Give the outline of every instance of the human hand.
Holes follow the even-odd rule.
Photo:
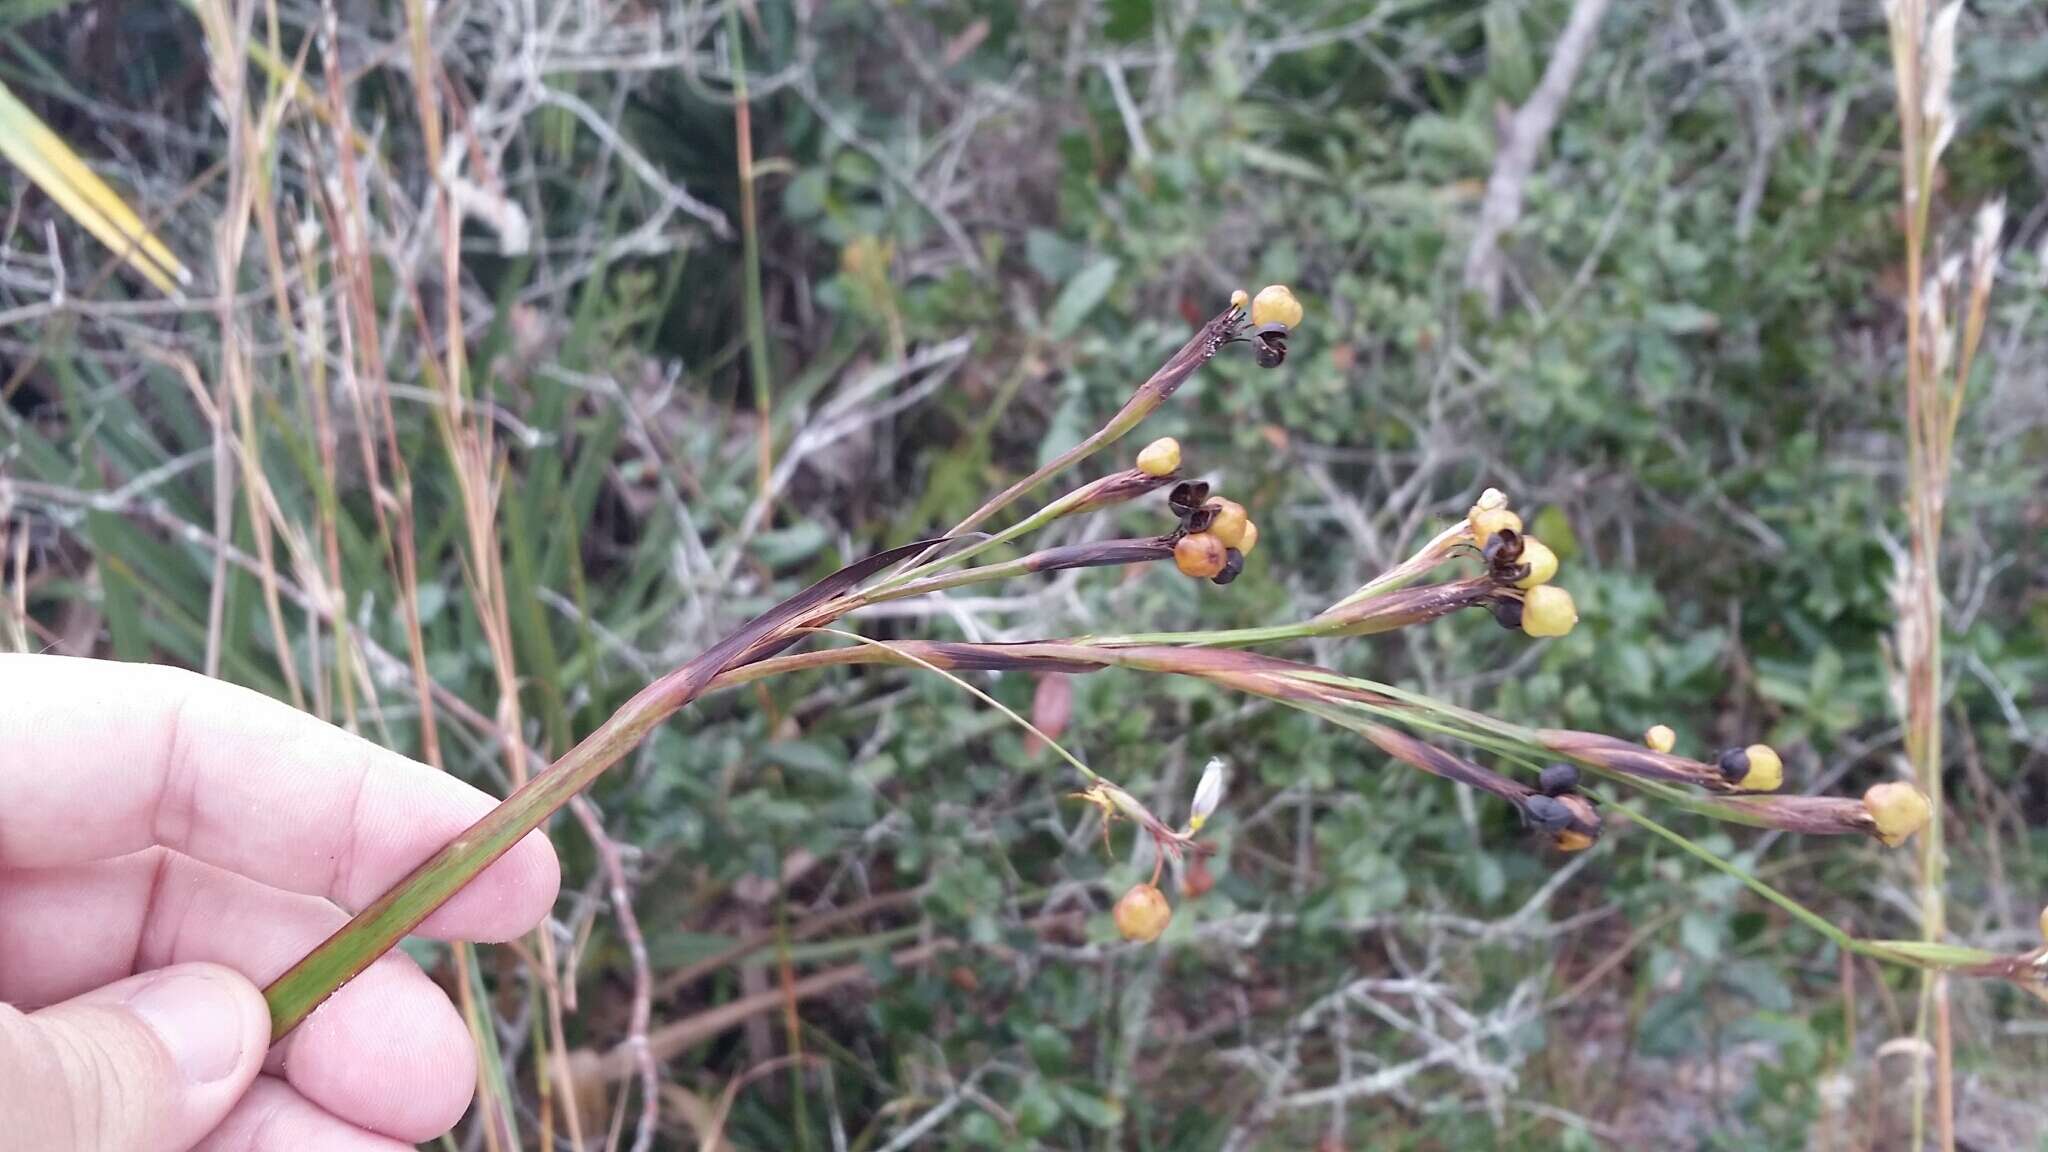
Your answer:
[[[248,690],[165,667],[49,657],[0,655],[0,1145],[50,1152],[244,1152],[394,1152],[447,1131],[461,1116],[475,1088],[476,1059],[465,1024],[436,984],[396,949],[341,990],[274,1050],[268,1050],[269,1017],[260,990],[396,881],[493,806],[480,791]],[[420,934],[445,939],[507,941],[533,928],[553,905],[559,878],[554,850],[539,833],[530,835],[422,925]]]

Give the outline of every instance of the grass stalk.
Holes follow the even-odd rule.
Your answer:
[[[774,468],[773,425],[773,391],[765,327],[765,316],[760,258],[750,103],[748,94],[743,34],[738,5],[728,5],[725,20],[733,88],[733,108],[744,277],[742,307],[758,425],[757,454],[757,484],[761,501],[772,501],[772,476]],[[773,521],[772,505],[765,508],[764,522]]]

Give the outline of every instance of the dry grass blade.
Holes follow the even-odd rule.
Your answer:
[[[166,296],[180,297],[182,287],[190,282],[190,273],[133,209],[4,84],[0,81],[0,151],[63,210]]]

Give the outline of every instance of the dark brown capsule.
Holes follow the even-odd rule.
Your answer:
[[[1504,527],[1494,532],[1482,549],[1482,556],[1487,565],[1491,578],[1499,583],[1512,584],[1528,576],[1531,568],[1520,560],[1524,550],[1522,534],[1510,528]]]
[[[1205,481],[1184,481],[1176,484],[1169,492],[1168,499],[1169,508],[1178,516],[1184,516],[1192,511],[1200,509],[1207,501],[1210,487]]]
[[[1750,757],[1744,748],[1730,748],[1723,751],[1718,757],[1716,766],[1724,780],[1731,784],[1740,784],[1750,773]]]
[[[1556,797],[1572,791],[1577,787],[1580,779],[1579,769],[1574,765],[1566,763],[1556,763],[1544,767],[1539,774],[1539,787],[1546,796]]]
[[[1501,596],[1488,602],[1488,607],[1496,621],[1502,627],[1511,631],[1521,630],[1523,602],[1517,598],[1506,596]]]
[[[1254,345],[1256,362],[1262,367],[1271,368],[1279,366],[1286,358],[1288,329],[1285,324],[1269,323],[1260,326],[1254,330],[1252,341]]]
[[[1573,821],[1572,812],[1559,800],[1550,796],[1538,794],[1526,797],[1522,804],[1523,811],[1530,823],[1543,830],[1554,832],[1570,826]]]

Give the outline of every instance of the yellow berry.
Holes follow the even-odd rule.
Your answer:
[[[1521,626],[1524,632],[1532,637],[1545,638],[1562,637],[1572,630],[1578,619],[1575,604],[1569,592],[1558,586],[1546,584],[1529,589],[1524,598]]]
[[[1516,587],[1530,589],[1547,583],[1555,576],[1558,566],[1558,559],[1553,550],[1534,537],[1524,535],[1522,539],[1520,562],[1528,566],[1530,574],[1514,582]]]
[[[1744,749],[1749,765],[1749,770],[1736,785],[1741,791],[1775,792],[1783,782],[1783,768],[1781,758],[1769,745],[1753,744]]]
[[[1230,304],[1232,308],[1243,311],[1247,308],[1250,297],[1244,289],[1240,288],[1232,292],[1230,298]]]
[[[1866,791],[1863,801],[1866,810],[1873,820],[1880,840],[1888,846],[1897,847],[1926,825],[1932,815],[1928,798],[1909,783],[1887,782],[1874,785]]]
[[[1253,551],[1258,539],[1259,531],[1255,522],[1247,520],[1242,531],[1240,542],[1236,546],[1241,555],[1247,556]]]
[[[1177,440],[1171,437],[1162,437],[1152,442],[1140,451],[1136,459],[1136,467],[1148,476],[1161,477],[1171,475],[1179,469],[1181,462],[1181,448]]]
[[[1553,838],[1553,844],[1557,849],[1569,853],[1581,851],[1591,847],[1595,841],[1591,836],[1579,831],[1567,828],[1558,832]]]
[[[1651,727],[1645,732],[1644,743],[1652,750],[1659,753],[1670,753],[1675,745],[1675,732],[1668,726],[1660,724]]]
[[[1263,288],[1251,302],[1250,318],[1254,325],[1281,323],[1291,329],[1299,326],[1303,316],[1303,307],[1288,287],[1275,284]]]
[[[1172,916],[1172,909],[1163,893],[1154,885],[1148,883],[1133,886],[1115,905],[1113,915],[1120,934],[1127,940],[1146,942],[1154,941],[1164,932]]]
[[[1243,550],[1242,540],[1245,528],[1250,522],[1246,511],[1240,503],[1226,499],[1215,499],[1208,502],[1207,507],[1215,511],[1207,531],[1217,537],[1228,548]]]
[[[1213,577],[1222,571],[1227,561],[1227,549],[1223,542],[1211,533],[1204,532],[1185,535],[1174,545],[1174,558],[1177,568],[1186,576],[1205,579]]]
[[[1475,505],[1468,515],[1468,525],[1472,533],[1475,545],[1483,549],[1491,538],[1504,528],[1520,533],[1523,526],[1520,516],[1505,507],[1483,507]]]

